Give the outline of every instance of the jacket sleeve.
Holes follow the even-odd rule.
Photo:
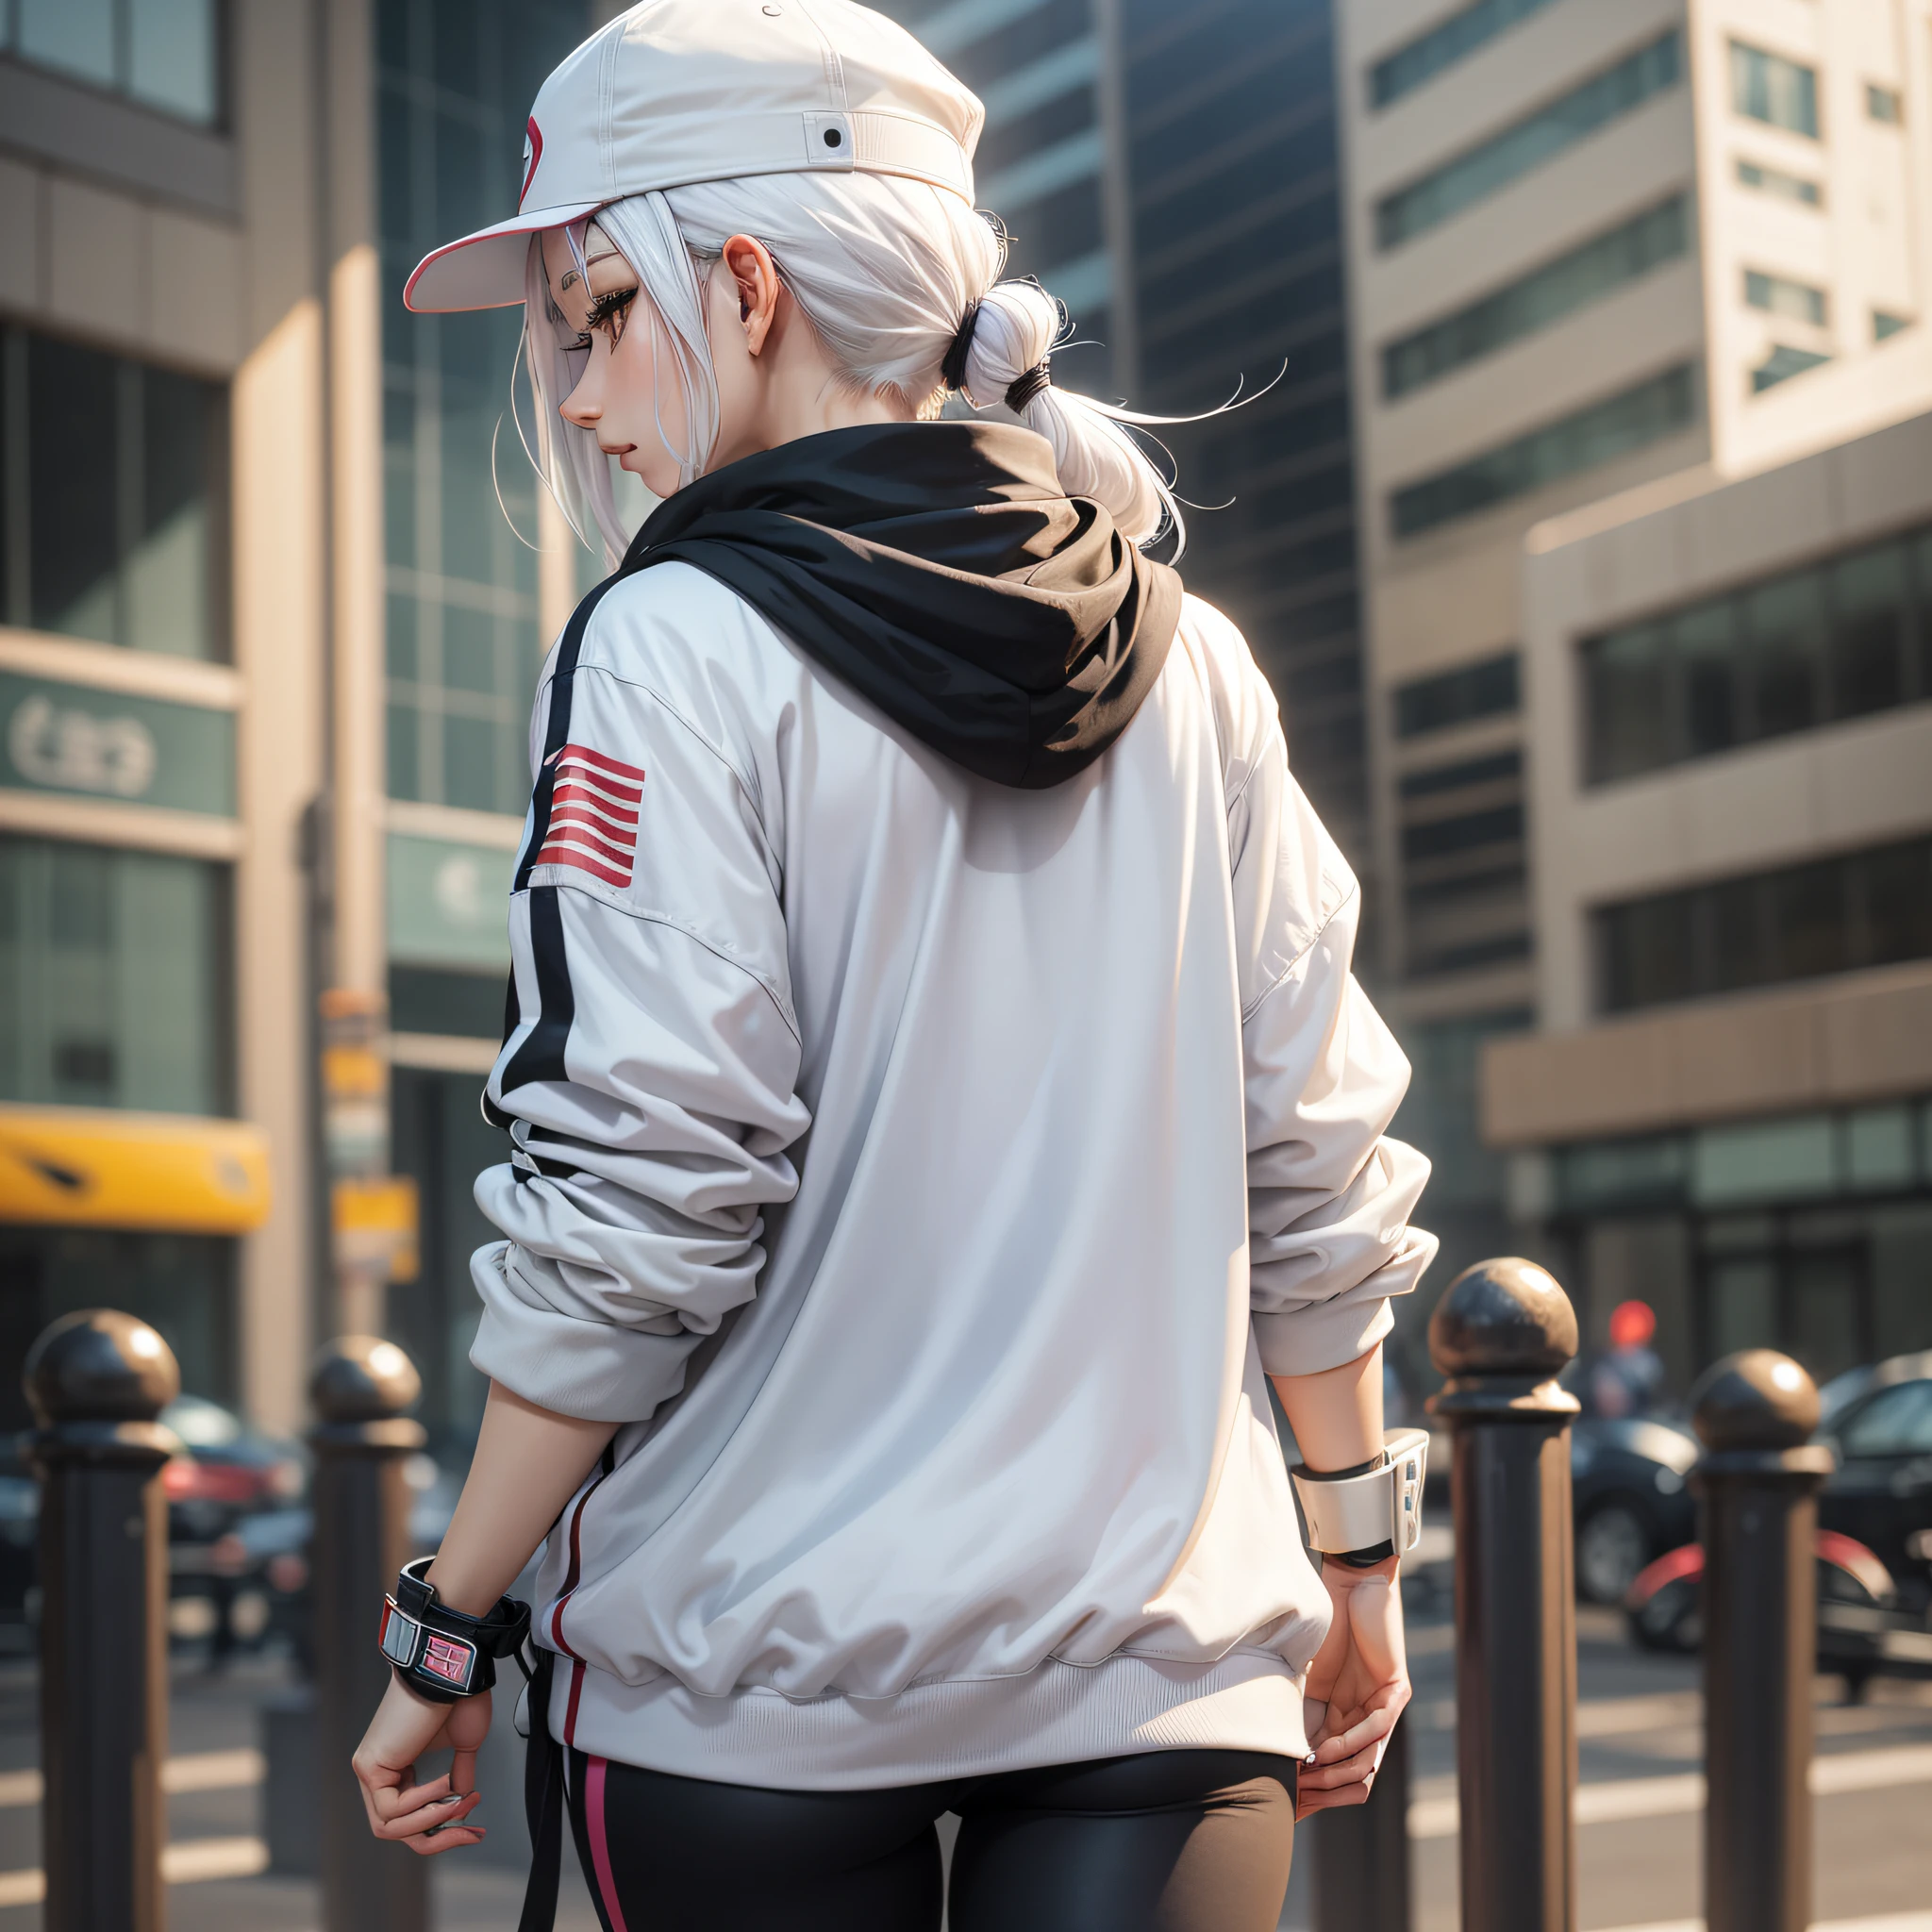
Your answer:
[[[1243,649],[1241,675],[1252,682],[1244,706],[1248,749],[1228,774],[1239,791],[1230,811],[1229,831],[1242,1008],[1253,1321],[1262,1364],[1273,1374],[1303,1374],[1340,1366],[1368,1352],[1392,1326],[1390,1298],[1412,1291],[1436,1251],[1436,1238],[1408,1224],[1430,1168],[1423,1155],[1386,1133],[1409,1081],[1408,1062],[1350,971],[1361,904],[1358,884],[1293,778],[1271,693]]]
[[[590,1420],[641,1421],[682,1387],[688,1357],[735,1308],[752,1299],[762,1260],[763,1210],[796,1191],[790,1149],[809,1123],[793,1089],[800,1063],[776,864],[749,791],[728,758],[655,691],[601,668],[566,666],[545,681],[533,727],[536,792],[509,908],[514,974],[508,1036],[486,1089],[486,1110],[510,1131],[510,1159],[478,1177],[475,1199],[505,1238],[473,1257],[483,1311],[471,1359],[485,1374],[540,1406]]]

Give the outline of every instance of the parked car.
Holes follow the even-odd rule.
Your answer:
[[[1700,1452],[1695,1437],[1680,1424],[1653,1417],[1580,1419],[1571,1429],[1576,1581],[1580,1595],[1592,1604],[1622,1604],[1641,1573],[1657,1557],[1695,1538],[1695,1507],[1688,1488],[1687,1475]]]
[[[1817,1551],[1818,1666],[1844,1676],[1855,1698],[1876,1674],[1932,1675],[1932,1351],[1871,1364],[1837,1378],[1821,1391],[1824,1421],[1819,1434],[1836,1454],[1838,1467],[1819,1492]],[[1644,1568],[1624,1599],[1633,1639],[1646,1648],[1694,1651],[1701,1641],[1702,1548],[1689,1539]]]
[[[1820,1524],[1870,1548],[1894,1578],[1905,1607],[1923,1613],[1932,1607],[1932,1350],[1890,1358],[1827,1385],[1826,1418],[1820,1433],[1837,1453],[1839,1467],[1820,1497]]]
[[[162,1467],[161,1482],[168,1511],[171,1636],[183,1641],[207,1641],[215,1657],[261,1642],[278,1620],[278,1606],[307,1587],[307,1559],[298,1551],[291,1562],[266,1531],[303,1501],[308,1482],[305,1451],[255,1430],[230,1410],[208,1399],[185,1395],[167,1407],[158,1419],[183,1441],[183,1451]],[[39,1609],[36,1566],[40,1490],[27,1459],[28,1436],[0,1437],[0,1650],[30,1647]],[[300,1542],[306,1544],[307,1510],[295,1508],[305,1527]]]
[[[165,1464],[161,1478],[169,1512],[172,1636],[189,1641],[206,1640],[217,1662],[238,1649],[258,1646],[279,1621],[280,1603],[307,1588],[307,1563],[263,1540],[265,1521],[286,1514],[304,1498],[308,1484],[307,1454],[297,1445],[266,1436],[223,1406],[202,1397],[182,1395],[163,1410],[158,1420],[180,1438],[187,1452]]]

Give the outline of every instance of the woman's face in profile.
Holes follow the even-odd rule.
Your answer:
[[[584,232],[582,250],[586,276],[562,229],[547,231],[542,239],[542,256],[552,301],[588,357],[575,386],[558,407],[564,419],[594,434],[601,448],[659,498],[674,494],[683,480],[675,452],[686,447],[690,434],[682,385],[675,377],[659,383],[659,355],[670,360],[663,325],[633,269],[593,222]]]

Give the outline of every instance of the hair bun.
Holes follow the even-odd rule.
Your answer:
[[[1060,305],[1035,281],[1015,281],[996,283],[979,302],[964,360],[962,388],[975,407],[984,408],[1000,401],[1023,376],[1046,359],[1064,325]]]
[[[996,283],[980,301],[964,360],[967,397],[977,408],[1003,401],[1052,445],[1058,475],[1066,492],[1102,503],[1128,541],[1141,544],[1156,537],[1174,511],[1171,494],[1149,460],[1119,423],[1126,414],[1079,393],[1052,386],[1043,367],[1068,325],[1063,307],[1037,282],[1029,279]]]

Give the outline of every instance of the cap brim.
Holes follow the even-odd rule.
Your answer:
[[[404,291],[405,307],[417,313],[455,312],[519,305],[525,300],[528,236],[592,215],[603,204],[594,202],[534,209],[449,243],[427,255],[411,274]]]

